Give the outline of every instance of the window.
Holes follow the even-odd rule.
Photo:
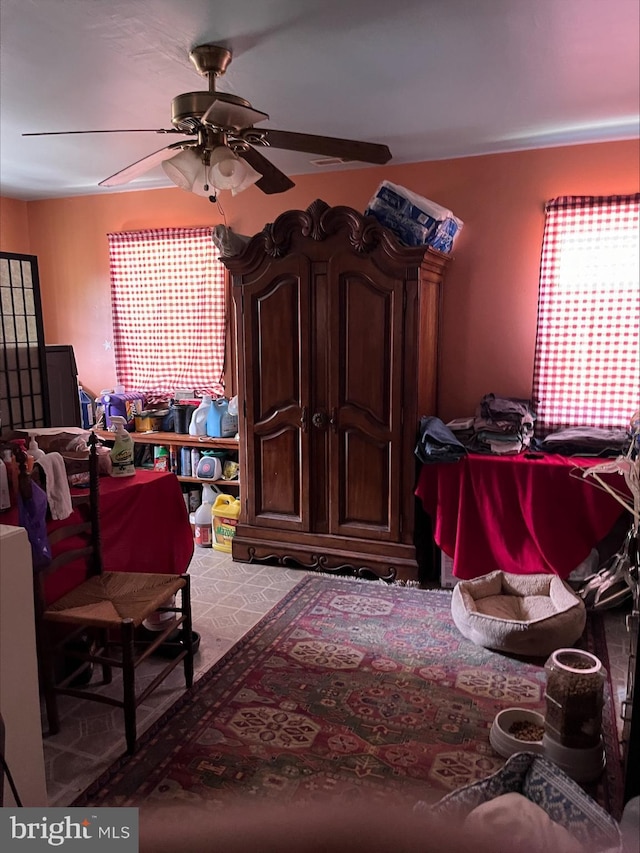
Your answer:
[[[117,381],[127,390],[167,396],[173,394],[176,388],[187,388],[216,395],[222,393],[225,347],[226,305],[226,274],[217,249],[212,242],[212,228],[168,228],[108,234],[109,245],[115,358]]]
[[[638,409],[640,393],[640,340],[639,219],[640,194],[626,196],[596,197],[559,197],[547,203],[541,262],[537,333],[534,366],[533,396],[537,411],[536,431],[542,435],[571,426],[588,426],[612,429],[628,427],[632,415]]]

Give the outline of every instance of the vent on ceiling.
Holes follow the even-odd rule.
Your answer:
[[[320,168],[345,164],[352,162],[351,160],[346,159],[338,157],[330,157],[326,158],[322,158],[309,161],[313,165]]]

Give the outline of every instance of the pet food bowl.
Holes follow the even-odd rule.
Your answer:
[[[518,752],[529,752],[541,755],[544,751],[542,740],[542,733],[544,729],[544,716],[537,712],[521,708],[508,708],[499,712],[494,719],[490,732],[490,743],[494,750],[503,757],[507,758]],[[527,740],[517,737],[510,731],[513,726],[519,723],[537,727],[540,733],[540,738],[532,740]]]

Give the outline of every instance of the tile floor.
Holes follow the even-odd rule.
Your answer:
[[[230,556],[211,549],[196,549],[190,568],[192,579],[192,600],[194,627],[201,635],[201,645],[195,661],[195,680],[213,665],[291,589],[302,579],[303,571],[273,566],[252,565],[233,562]],[[67,806],[124,751],[122,710],[97,703],[60,696],[61,730],[57,735],[43,739],[49,806]],[[617,610],[607,614],[607,629],[612,676],[620,731],[622,726],[619,714],[620,703],[625,697],[628,651],[624,612]],[[142,734],[184,691],[183,671],[180,665],[138,710],[138,731]],[[155,670],[164,665],[164,661],[151,659],[140,671],[141,683],[152,678]]]

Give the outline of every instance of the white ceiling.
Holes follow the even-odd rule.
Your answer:
[[[188,59],[190,48],[209,41],[233,49],[233,61],[217,88],[242,96],[270,116],[266,127],[387,143],[395,164],[573,143],[631,138],[638,135],[640,103],[639,0],[277,0],[0,0],[0,193],[13,198],[34,199],[110,192],[97,182],[176,139],[149,133],[22,138],[23,132],[170,127],[170,100],[179,93],[208,89]],[[316,171],[311,155],[269,150],[267,156],[289,176]],[[159,166],[120,190],[173,186]]]

